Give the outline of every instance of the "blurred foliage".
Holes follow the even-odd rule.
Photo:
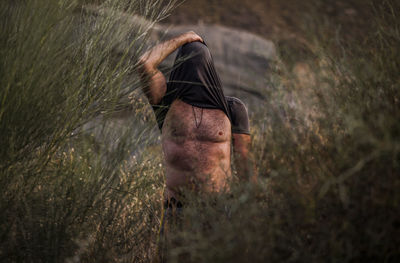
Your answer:
[[[67,1],[33,0],[33,1],[0,1],[0,52],[2,60],[0,68],[0,159],[0,231],[0,260],[8,262],[151,262],[157,259],[157,241],[162,208],[163,174],[160,148],[152,142],[154,124],[146,121],[149,113],[139,94],[134,92],[141,84],[136,74],[137,58],[143,51],[149,27],[135,26],[120,18],[121,10],[157,21],[169,14],[171,6],[163,1]],[[166,258],[173,262],[399,262],[400,232],[400,110],[399,103],[400,19],[400,4],[393,0],[385,0],[367,5],[371,25],[362,38],[345,38],[334,21],[319,11],[327,1],[321,2],[315,9],[299,10],[298,21],[306,30],[307,58],[296,64],[284,57],[295,52],[281,47],[281,58],[273,66],[273,74],[266,77],[271,84],[263,91],[267,98],[252,115],[252,145],[260,181],[257,185],[233,182],[231,193],[201,196],[197,193],[186,193],[181,221],[169,235]],[[81,7],[92,2],[100,3],[107,11],[100,14]],[[117,117],[126,110],[131,117],[132,123],[119,122]],[[126,102],[127,93],[132,101]]]
[[[184,212],[182,227],[171,240],[169,256],[172,262],[397,262],[400,258],[399,250],[400,240],[400,210],[399,206],[400,166],[400,104],[399,62],[400,48],[400,6],[397,0],[365,3],[367,9],[362,11],[371,14],[369,18],[370,28],[361,30],[367,33],[361,38],[351,38],[345,28],[339,28],[337,22],[319,10],[327,3],[322,2],[314,8],[292,16],[304,18],[300,22],[306,31],[307,55],[300,64],[286,57],[297,51],[279,47],[284,54],[276,63],[272,74],[268,77],[270,84],[263,92],[267,98],[252,115],[253,151],[256,159],[260,180],[259,186],[239,186],[227,196],[203,197],[200,202],[193,196]]]
[[[141,124],[146,116],[139,93],[131,93],[141,86],[137,73],[137,58],[143,52],[152,22],[157,21],[164,16],[168,8],[155,9],[160,1],[104,1],[100,7],[84,7],[81,1],[71,1],[34,0],[30,1],[0,1],[0,87],[0,190],[2,194],[0,198],[0,260],[8,262],[75,262],[83,260],[99,262],[123,258],[140,249],[153,247],[152,236],[156,231],[160,196],[159,189],[163,185],[161,173],[145,172],[153,167],[159,168],[159,149],[154,150],[142,157],[137,156],[137,149],[147,150],[147,141],[144,135],[150,133],[150,127]],[[150,24],[133,24],[129,20],[121,18],[121,9],[151,18]],[[124,125],[118,122],[118,114],[124,111],[137,112],[131,123]],[[134,236],[137,242],[125,242]],[[132,101],[126,100],[129,93]]]

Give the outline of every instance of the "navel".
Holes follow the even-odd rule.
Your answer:
[[[221,132],[220,130],[219,135],[222,136],[223,134],[222,130]]]

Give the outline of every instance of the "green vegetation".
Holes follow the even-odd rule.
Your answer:
[[[144,25],[134,27],[126,21],[118,19],[121,10],[142,15],[154,22],[165,17],[172,6],[159,1],[100,1],[108,11],[101,16],[82,11],[79,1],[0,1],[0,52],[1,56],[0,77],[0,192],[0,260],[10,262],[147,262],[155,260],[162,199],[163,179],[161,152],[149,139],[154,122],[144,121],[151,114],[135,90],[142,85],[135,74],[137,57],[142,53],[149,29]],[[265,102],[252,115],[253,149],[260,179],[260,185],[239,185],[233,182],[231,194],[202,197],[187,193],[187,205],[183,211],[182,227],[171,234],[168,262],[397,262],[400,258],[400,78],[400,4],[394,0],[386,0],[377,5],[369,5],[371,29],[362,39],[343,39],[334,25],[316,13],[305,13],[303,22],[307,30],[308,56],[295,71],[288,59],[277,61],[272,74],[266,77],[270,81]],[[116,116],[129,108],[133,118],[131,127],[119,125]],[[131,103],[126,99],[130,93]]]
[[[72,262],[83,260],[94,262],[105,261],[127,257],[134,258],[140,255],[129,255],[133,251],[142,251],[140,257],[148,257],[153,245],[153,226],[151,222],[158,219],[158,214],[152,211],[151,203],[161,198],[159,191],[163,183],[161,173],[154,173],[153,165],[159,167],[160,159],[159,155],[144,154],[136,158],[137,166],[126,161],[139,144],[143,147],[143,136],[149,129],[133,121],[130,127],[122,127],[116,131],[117,123],[114,115],[130,105],[125,98],[141,84],[134,73],[138,56],[142,51],[149,29],[145,26],[134,26],[119,18],[120,10],[138,13],[156,21],[165,15],[169,7],[151,10],[160,1],[137,1],[128,6],[122,1],[104,1],[103,6],[109,11],[101,15],[85,10],[75,1],[34,0],[30,1],[1,1],[0,6],[1,25],[0,50],[1,57],[0,78],[1,87],[0,126],[1,135],[0,158],[0,208],[0,260],[10,262],[30,261],[35,262]],[[134,101],[133,107],[140,110],[140,101]]]

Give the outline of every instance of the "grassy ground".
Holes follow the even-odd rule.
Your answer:
[[[197,21],[199,16],[206,22],[215,22],[247,29],[277,41],[282,56],[272,67],[272,74],[265,77],[270,83],[266,98],[252,114],[252,145],[260,181],[256,186],[232,182],[232,193],[200,198],[196,194],[188,193],[181,226],[169,235],[167,258],[174,262],[398,262],[400,242],[400,162],[400,78],[400,5],[398,1],[386,0],[369,6],[359,1],[307,1],[301,4],[296,1],[247,1],[208,1],[191,1],[179,7],[168,21]],[[151,262],[155,260],[160,219],[162,192],[164,187],[160,148],[145,144],[154,123],[148,120],[149,110],[140,96],[131,95],[132,118],[137,118],[136,126],[119,127],[118,141],[114,141],[117,126],[111,117],[120,109],[120,98],[126,95],[125,88],[136,89],[143,85],[135,74],[137,57],[143,50],[134,48],[116,58],[112,56],[119,39],[125,39],[124,31],[131,26],[115,22],[116,13],[107,13],[103,18],[91,17],[92,29],[73,26],[84,22],[75,1],[36,0],[32,1],[0,1],[0,85],[0,192],[0,260],[6,262]],[[105,1],[108,8],[142,14],[155,20],[165,15],[162,1],[122,1]],[[131,41],[138,45],[147,32],[136,27]],[[303,74],[293,74],[292,66],[302,60]],[[81,128],[94,119],[98,120],[94,130]]]

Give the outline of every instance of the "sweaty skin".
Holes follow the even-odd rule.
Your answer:
[[[180,100],[176,100],[172,105],[166,117],[163,128],[162,137],[162,145],[165,159],[166,175],[166,192],[167,198],[175,197],[176,199],[180,188],[191,189],[202,192],[219,192],[227,189],[227,182],[231,176],[231,159],[230,155],[231,139],[231,125],[229,120],[223,111],[216,109],[205,109],[197,108],[185,103]]]

